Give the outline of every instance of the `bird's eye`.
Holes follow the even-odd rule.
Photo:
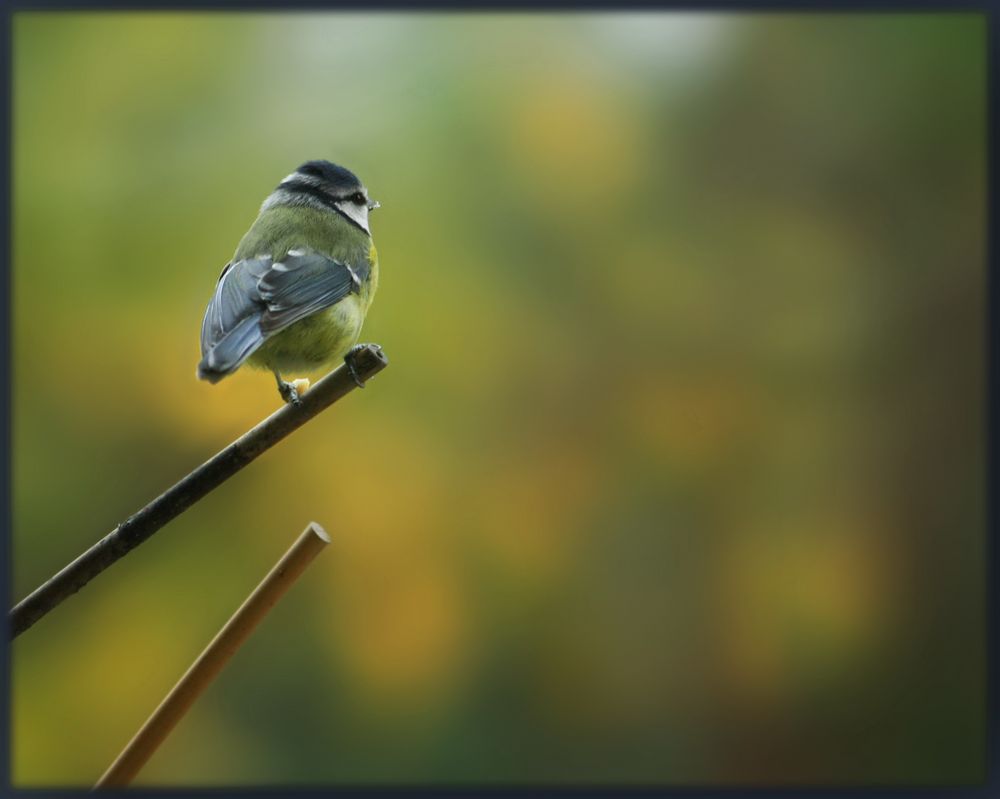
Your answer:
[[[362,205],[367,203],[365,196],[360,192],[355,192],[351,197],[352,202],[356,204]]]

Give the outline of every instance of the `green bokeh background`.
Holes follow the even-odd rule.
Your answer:
[[[390,368],[239,474],[14,642],[12,779],[20,786],[91,784],[307,520],[326,525],[334,541],[152,759],[136,784],[317,784],[337,782],[969,782],[984,771],[984,429],[985,21],[977,15],[388,14],[16,14],[14,29],[14,595],[18,599],[158,493],[280,404],[270,375],[243,371],[215,387],[195,380],[200,319],[218,274],[270,188],[305,159],[326,157],[356,170],[383,206],[372,218],[383,278],[362,339],[383,344]]]

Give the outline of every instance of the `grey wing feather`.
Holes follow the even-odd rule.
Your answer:
[[[317,311],[333,305],[359,288],[358,278],[352,269],[345,264],[314,252],[292,251],[259,280],[258,289],[261,297],[268,305],[261,319],[261,328],[265,335],[272,334]]]
[[[268,256],[242,260],[231,264],[224,270],[205,314],[201,334],[202,360],[197,370],[200,378],[216,382],[238,368],[267,338],[312,313],[334,304],[358,288],[358,277],[347,265],[317,253],[294,250],[274,265]]]
[[[199,364],[198,373],[200,378],[215,383],[239,367],[260,345],[264,339],[260,331],[259,314],[254,314],[241,320],[215,345],[208,351]]]
[[[259,280],[271,266],[271,259],[268,255],[232,263],[223,271],[206,311],[201,330],[202,359],[198,367],[198,377],[216,382],[236,369],[263,341],[259,323],[260,315],[264,311],[256,287]]]
[[[206,310],[201,332],[201,346],[203,355],[222,340],[226,334],[232,330],[239,321],[260,310],[260,299],[256,289],[257,282],[271,266],[271,258],[266,255],[253,259],[246,259],[227,265],[219,279],[213,296]]]

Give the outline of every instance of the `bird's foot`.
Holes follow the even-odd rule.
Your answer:
[[[301,404],[301,401],[298,390],[294,384],[281,380],[278,384],[278,390],[283,400],[287,403],[297,406]]]
[[[365,349],[369,345],[363,344],[357,344],[350,349],[344,357],[345,363],[356,385],[360,388],[365,388],[365,383],[361,380],[356,367],[355,359],[358,352]]]

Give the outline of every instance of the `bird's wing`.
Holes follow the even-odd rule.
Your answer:
[[[262,276],[257,285],[260,296],[267,306],[261,318],[261,328],[265,336],[274,334],[307,316],[336,303],[360,288],[359,280],[353,269],[346,264],[313,251],[292,250]]]
[[[201,347],[203,356],[226,337],[243,320],[261,311],[260,300],[256,287],[259,280],[271,266],[271,259],[268,255],[232,262],[225,267],[206,310],[201,331]]]
[[[357,276],[348,265],[312,251],[291,250],[277,263],[267,256],[233,262],[224,269],[204,317],[201,334],[202,359],[198,369],[199,377],[215,382],[234,371],[269,337],[308,315],[334,304],[359,287]]]
[[[201,329],[201,341],[202,359],[198,367],[198,377],[216,382],[236,369],[263,341],[259,322],[263,309],[256,284],[272,265],[271,256],[259,256],[231,263],[224,269],[206,310]]]

